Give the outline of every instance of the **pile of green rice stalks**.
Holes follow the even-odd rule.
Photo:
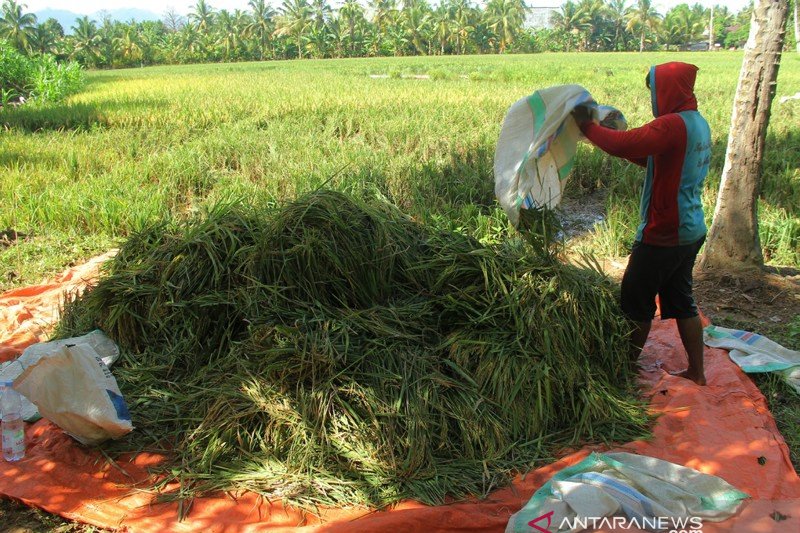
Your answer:
[[[95,287],[67,306],[60,330],[62,337],[100,327],[122,346],[123,356],[113,370],[133,415],[136,431],[111,448],[116,451],[162,448],[172,450],[164,481],[181,481],[180,497],[216,490],[246,489],[301,505],[332,504],[384,505],[407,497],[438,504],[448,496],[482,495],[508,480],[510,474],[549,459],[558,447],[590,441],[623,441],[643,435],[648,418],[633,394],[631,365],[626,356],[626,325],[615,302],[613,285],[593,268],[569,266],[543,257],[520,240],[495,248],[458,233],[445,233],[415,223],[383,200],[357,200],[338,192],[320,191],[270,211],[223,204],[190,221],[158,223],[130,237]]]

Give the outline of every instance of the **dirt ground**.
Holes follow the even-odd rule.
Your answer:
[[[714,324],[725,327],[740,327],[744,324],[748,325],[748,330],[769,336],[771,332],[784,328],[797,321],[800,314],[800,270],[767,267],[764,271],[746,271],[739,273],[707,273],[696,268],[694,274],[694,296],[699,308]],[[618,280],[622,277],[628,258],[604,259],[600,265],[612,277]]]
[[[800,271],[774,270],[754,273],[712,275],[695,272],[695,297],[703,313],[717,325],[745,329],[773,337],[788,337],[787,329],[800,327]],[[84,533],[110,531],[71,522],[39,510],[29,508],[19,503],[0,497],[0,533]],[[601,264],[611,277],[621,278],[626,262],[626,258],[604,260]],[[794,349],[798,346],[787,346]]]

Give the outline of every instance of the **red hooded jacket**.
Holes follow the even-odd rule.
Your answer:
[[[697,102],[693,91],[697,69],[694,65],[672,62],[650,68],[649,81],[654,120],[642,127],[626,131],[615,131],[588,121],[580,126],[582,131],[591,142],[609,154],[627,159],[647,168],[640,208],[641,222],[637,230],[636,240],[658,246],[673,246],[694,243],[705,235],[706,229],[701,200],[703,182],[708,172],[711,145],[710,130],[707,123],[697,110]]]

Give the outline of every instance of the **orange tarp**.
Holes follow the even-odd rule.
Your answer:
[[[510,515],[519,510],[553,473],[584,458],[590,450],[577,451],[550,465],[516,478],[511,486],[492,492],[486,499],[432,507],[406,501],[389,510],[372,512],[362,509],[323,509],[319,518],[248,493],[195,499],[186,520],[178,522],[178,504],[155,504],[149,494],[133,487],[147,479],[147,469],[161,458],[141,453],[135,459],[111,462],[99,452],[81,446],[44,419],[28,425],[26,458],[16,463],[0,462],[0,493],[77,521],[135,532],[188,531],[240,532],[275,531],[300,527],[328,532],[439,531],[503,531]],[[655,322],[642,358],[642,384],[653,410],[661,415],[655,424],[653,439],[620,445],[613,451],[627,451],[660,458],[718,476],[752,496],[737,516],[720,524],[705,523],[702,533],[800,531],[800,480],[792,466],[786,444],[779,433],[762,394],[722,350],[706,349],[706,388],[667,374],[685,366],[685,356],[673,321]],[[0,361],[16,357],[26,345],[45,339],[66,291],[80,291],[95,275],[106,255],[66,272],[51,283],[7,292],[0,296]]]

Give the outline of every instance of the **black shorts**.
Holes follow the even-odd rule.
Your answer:
[[[662,319],[674,318],[679,319],[692,318],[699,314],[692,295],[692,271],[696,257],[706,237],[704,237],[693,244],[670,247],[662,247],[645,244],[638,241],[634,243],[631,254],[621,285],[621,306],[624,313],[631,321],[644,322],[652,320],[656,310],[655,295],[659,296]]]

